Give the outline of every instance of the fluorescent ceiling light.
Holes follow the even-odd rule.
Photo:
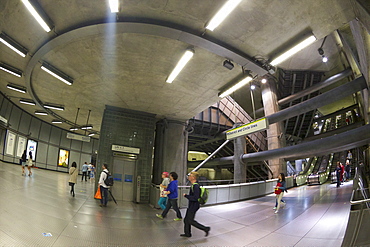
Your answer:
[[[22,77],[22,72],[20,70],[13,68],[13,67],[3,63],[0,64],[0,69],[13,75],[18,77]]]
[[[33,100],[25,99],[20,99],[20,103],[30,105],[36,105],[35,102],[31,101]]]
[[[62,110],[63,112],[64,108],[65,107],[52,105],[47,104],[44,104],[44,107],[50,109],[58,110]]]
[[[64,123],[60,120],[56,119],[51,121],[53,122],[52,123],[56,124],[59,123]]]
[[[74,131],[79,129],[76,127],[72,127],[71,126],[70,131]]]
[[[211,31],[212,31],[230,14],[237,6],[241,1],[242,0],[228,0],[223,6],[216,14],[211,20],[205,28]]]
[[[27,50],[22,46],[16,42],[4,33],[0,33],[0,42],[1,42],[18,54],[23,57],[25,57],[27,53]]]
[[[56,78],[62,81],[68,85],[72,85],[73,83],[73,79],[68,76],[62,72],[58,70],[50,65],[46,63],[43,63],[41,67],[41,69],[42,69]]]
[[[84,130],[91,129],[94,127],[90,125],[88,126],[82,126],[81,129]]]
[[[91,133],[87,135],[90,136],[90,137],[95,135],[95,133]]]
[[[9,84],[8,83],[7,88],[23,93],[26,93],[26,88],[24,88],[24,87],[11,84]]]
[[[30,0],[22,0],[22,1],[25,5],[29,11],[33,16],[46,32],[50,32],[51,30],[51,26],[53,25],[48,25],[46,22],[36,10],[33,5],[28,1]]]
[[[252,81],[253,78],[249,76],[248,76],[230,88],[228,89],[224,92],[219,95],[220,98],[223,98],[229,95],[235,91],[246,85],[248,82]]]
[[[316,37],[313,35],[310,36],[284,53],[273,60],[270,64],[273,66],[279,64],[295,54],[303,49],[316,41]]]
[[[168,83],[172,83],[173,81],[178,75],[185,66],[193,56],[194,54],[194,50],[190,49],[188,50],[186,50],[186,51],[173,70],[169,76],[166,81]]]
[[[47,112],[39,111],[35,111],[35,113],[33,114],[40,115],[48,115],[48,113]]]
[[[119,12],[119,0],[109,0],[109,5],[112,13],[115,13]]]

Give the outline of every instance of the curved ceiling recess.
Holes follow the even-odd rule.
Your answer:
[[[268,73],[268,71],[260,65],[254,62],[250,57],[231,47],[227,47],[212,40],[212,41],[204,37],[182,30],[162,25],[148,23],[128,22],[117,22],[115,27],[117,34],[131,33],[151,35],[177,40],[193,46],[201,48],[222,57],[230,59],[244,68],[244,69],[252,71],[258,75],[262,76]],[[114,23],[102,23],[80,27],[64,33],[43,44],[32,57],[27,65],[25,72],[25,84],[29,90],[29,94],[38,106],[58,118],[66,122],[69,122],[74,125],[72,122],[65,119],[49,109],[45,109],[41,100],[37,96],[32,86],[32,75],[34,68],[41,62],[42,64],[42,58],[49,52],[57,47],[62,46],[79,39],[95,35],[103,35],[108,25],[112,25]]]

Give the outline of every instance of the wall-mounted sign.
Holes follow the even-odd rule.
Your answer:
[[[256,121],[237,127],[226,131],[226,136],[228,140],[231,139],[253,133],[264,130],[268,128],[268,120],[265,118],[263,118]]]
[[[128,153],[139,154],[140,152],[140,148],[129,147],[125,146],[116,145],[112,145],[112,151],[115,151]]]
[[[71,151],[63,149],[59,149],[59,153],[58,166],[63,167],[68,167],[69,159],[69,152]]]
[[[27,140],[26,138],[22,136],[18,136],[17,149],[17,157],[21,157],[24,151],[25,149],[26,151]]]
[[[13,133],[9,131],[7,132],[6,147],[6,154],[9,155],[13,155],[14,153],[15,143],[16,135]]]
[[[90,142],[91,138],[89,136],[85,136],[72,133],[68,132],[67,133],[67,137],[68,139],[72,139],[86,142]]]

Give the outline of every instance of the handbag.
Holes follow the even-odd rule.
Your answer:
[[[100,186],[99,186],[95,194],[94,198],[97,199],[102,199],[101,193]]]

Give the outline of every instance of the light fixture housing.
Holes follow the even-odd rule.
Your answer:
[[[43,116],[48,115],[48,113],[43,111],[35,111],[34,114],[39,115],[45,115]]]
[[[96,133],[91,133],[87,135],[90,137],[96,135],[94,134]]]
[[[275,66],[279,64],[295,54],[316,41],[316,37],[314,35],[310,35],[310,36],[288,50],[282,54],[271,61],[270,64],[273,66]]]
[[[0,69],[13,75],[17,77],[22,77],[22,71],[19,70],[9,65],[4,63],[0,63]]]
[[[12,84],[7,84],[7,88],[8,88],[15,91],[23,93],[26,93],[27,92],[26,88],[18,85]]]
[[[32,106],[37,104],[33,101],[29,99],[20,99],[20,101],[19,102],[23,104],[32,105]]]
[[[53,27],[53,25],[50,19],[46,14],[38,3],[34,0],[21,0],[32,15],[42,27],[46,32],[50,32]]]
[[[166,81],[168,83],[172,83],[173,81],[178,75],[189,61],[193,56],[194,54],[194,50],[192,49],[187,49],[186,51],[181,58],[171,73],[168,77]]]
[[[229,60],[225,60],[223,63],[223,66],[228,69],[231,70],[234,68],[234,64]]]
[[[263,84],[267,83],[267,79],[266,78],[262,78],[261,83]]]
[[[326,63],[328,60],[328,59],[324,54],[322,57],[322,62]]]
[[[3,32],[1,33],[0,34],[0,42],[1,42],[18,54],[23,57],[25,57],[27,54],[28,50],[14,40],[7,35]]]
[[[61,120],[55,119],[51,121],[53,122],[52,123],[56,124],[60,124],[63,123]]]
[[[206,26],[206,29],[212,31],[223,22],[226,17],[234,10],[241,1],[242,0],[228,0],[221,8],[216,14],[209,22]]]
[[[118,13],[119,11],[119,0],[109,0],[109,5],[112,13]]]
[[[67,75],[49,64],[44,62],[41,67],[41,69],[45,71],[56,78],[62,81],[68,85],[72,85],[73,83],[73,79]]]
[[[87,126],[82,126],[81,129],[84,130],[91,129],[94,127],[91,125],[85,125]]]
[[[75,131],[79,129],[76,127],[72,127],[71,126],[70,131]]]
[[[46,108],[50,109],[59,110],[63,111],[65,109],[63,108],[65,107],[56,105],[50,104],[44,104],[43,106]]]
[[[246,85],[248,82],[252,81],[253,78],[249,75],[247,76],[243,79],[225,91],[219,94],[219,97],[222,98],[223,98],[229,95],[235,91]]]

